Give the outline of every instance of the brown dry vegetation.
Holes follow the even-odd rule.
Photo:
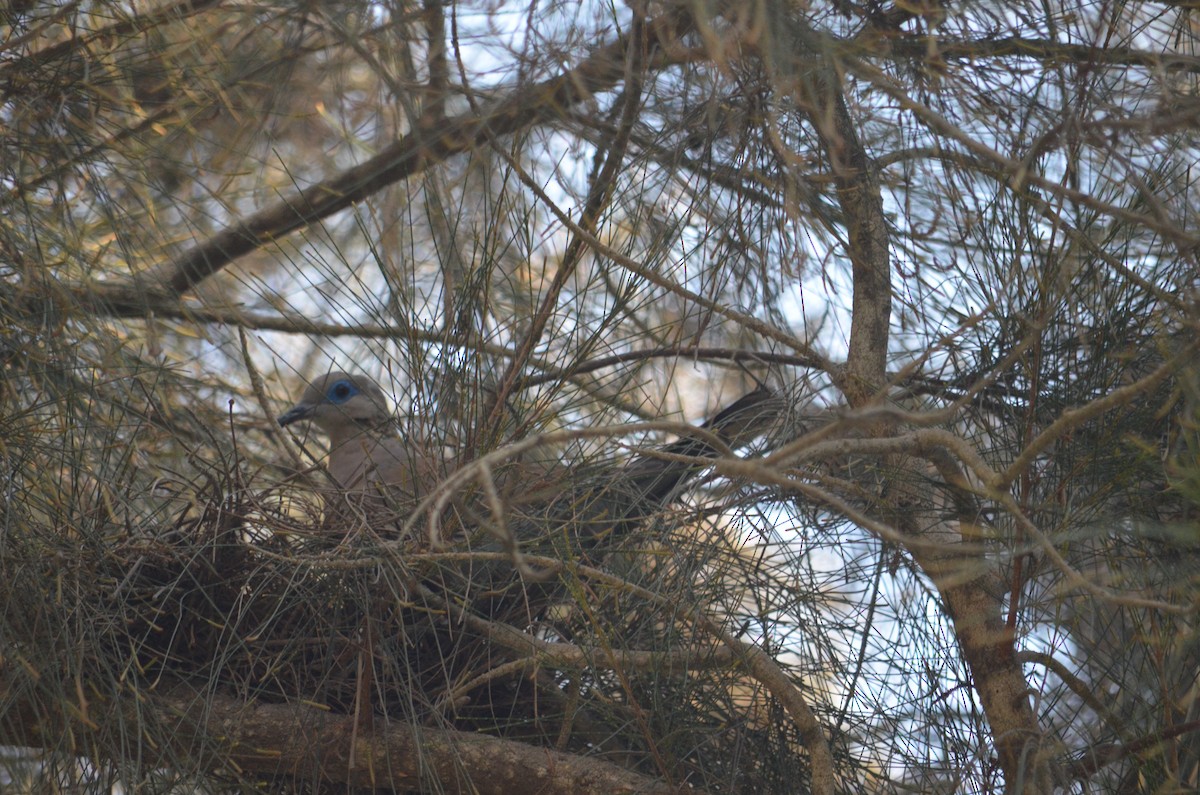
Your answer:
[[[1200,400],[1196,164],[1200,156],[1200,60],[1196,3],[785,2],[507,3],[10,2],[0,22],[0,724],[0,786],[15,790],[535,792],[1186,792],[1200,787],[1197,607]],[[396,407],[397,432],[423,453],[425,500],[394,522],[332,511],[320,435],[279,430],[273,420],[310,380],[337,367],[375,377]],[[718,450],[693,446],[691,425],[763,383],[771,409]],[[647,499],[640,474],[686,468],[691,478]]]

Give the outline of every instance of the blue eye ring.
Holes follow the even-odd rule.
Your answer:
[[[359,393],[359,390],[354,383],[348,380],[342,379],[332,384],[328,389],[326,393],[326,399],[331,403],[336,405],[344,403]]]

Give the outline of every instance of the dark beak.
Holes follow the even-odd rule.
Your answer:
[[[309,417],[313,412],[313,407],[305,404],[298,404],[277,418],[279,426],[286,426]]]

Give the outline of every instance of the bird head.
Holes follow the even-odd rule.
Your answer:
[[[285,426],[303,420],[310,420],[332,438],[385,425],[392,420],[383,391],[367,377],[334,372],[315,380],[306,388],[299,402],[278,418],[279,426]]]

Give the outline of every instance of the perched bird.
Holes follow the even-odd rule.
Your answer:
[[[373,508],[385,507],[397,510],[413,503],[418,493],[419,463],[411,448],[395,435],[393,418],[382,390],[367,377],[334,372],[313,381],[305,390],[299,402],[277,419],[282,427],[303,420],[310,420],[329,437],[330,451],[327,466],[330,475],[347,496],[362,501]]]
[[[422,484],[433,476],[428,459],[395,435],[394,423],[383,391],[367,377],[334,372],[310,383],[297,404],[277,419],[281,427],[308,419],[329,436],[328,472],[346,496],[367,506],[378,517],[380,507],[389,509],[393,520],[414,505]],[[570,469],[553,495],[530,493],[526,498],[543,504],[540,514],[553,525],[566,520],[575,525],[577,538],[585,539],[638,523],[660,509],[685,482],[705,468],[702,459],[719,457],[722,451],[701,436],[689,436],[636,457],[624,466]],[[724,409],[700,426],[733,449],[746,444],[768,427],[779,413],[780,402],[771,391],[761,386]],[[528,528],[517,536],[540,534]]]

